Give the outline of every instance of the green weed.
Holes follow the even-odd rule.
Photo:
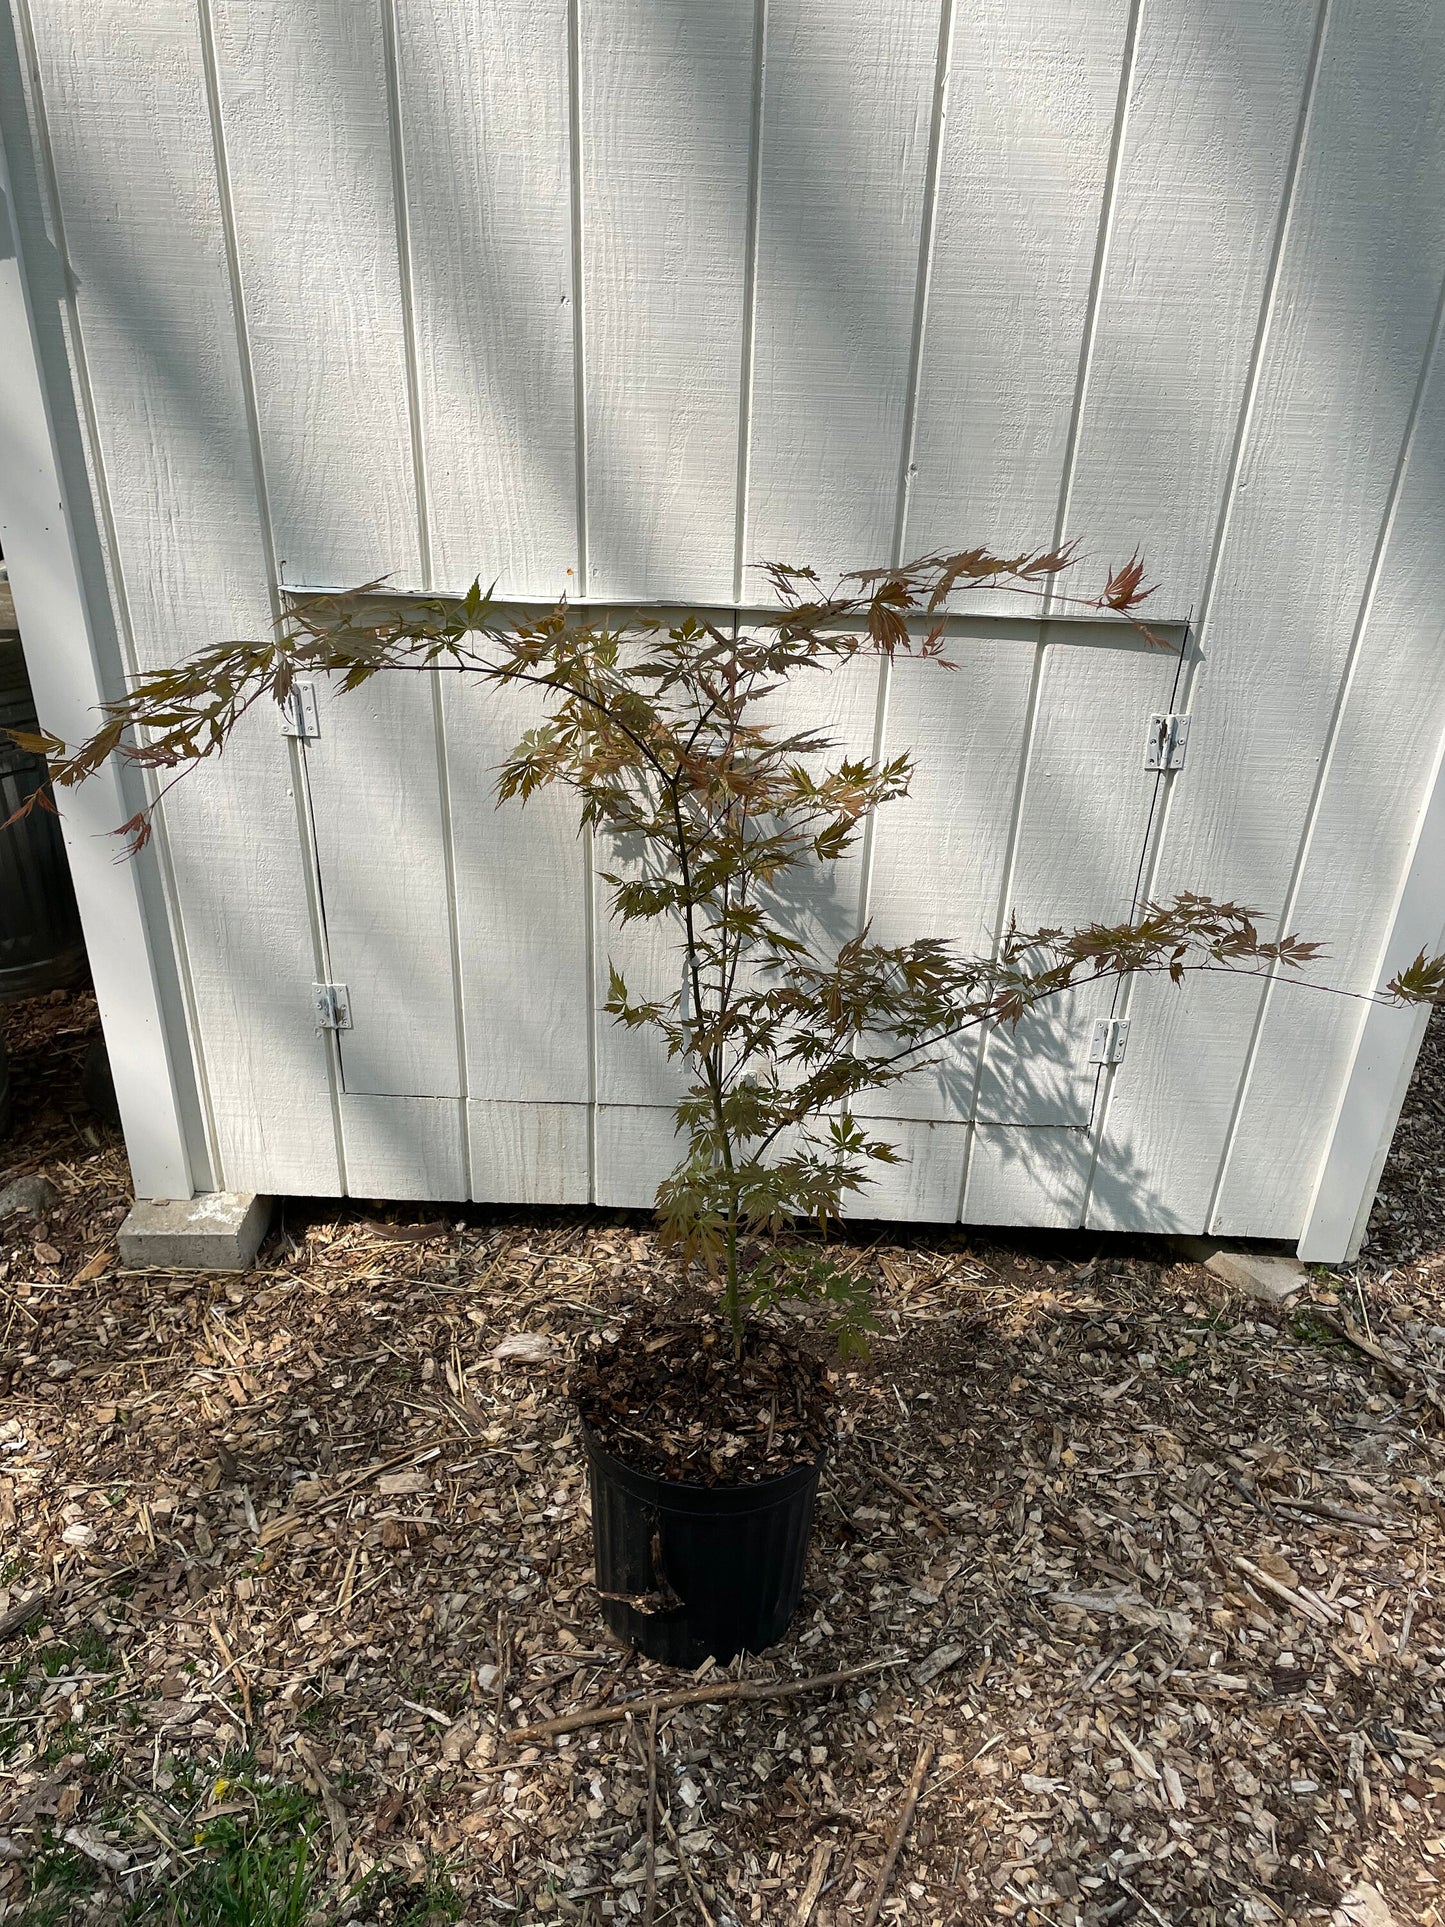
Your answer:
[[[1341,1343],[1338,1336],[1305,1309],[1293,1315],[1290,1328],[1293,1336],[1299,1343],[1335,1348],[1340,1347]]]
[[[165,1927],[305,1927],[311,1916],[326,1854],[317,1845],[318,1820],[313,1802],[298,1788],[259,1781],[222,1783],[222,1794],[244,1793],[250,1803],[250,1811],[219,1816],[194,1830],[192,1844],[205,1850],[203,1858],[133,1899],[122,1918],[126,1927],[163,1922]]]
[[[76,1900],[90,1892],[99,1882],[100,1872],[94,1863],[74,1849],[56,1843],[47,1835],[31,1869],[30,1894],[18,1918],[17,1927],[59,1927],[73,1917]]]
[[[359,1905],[361,1920],[377,1923],[377,1927],[441,1927],[441,1923],[461,1920],[465,1906],[442,1868],[434,1868],[420,1884],[395,1869],[377,1869],[348,1894],[348,1913],[353,1913]]]
[[[442,1867],[433,1869],[419,1882],[394,1869],[378,1869],[346,1893],[325,1892],[327,1836],[315,1801],[298,1787],[269,1781],[248,1766],[219,1782],[178,1761],[168,1797],[173,1807],[201,1812],[214,1803],[242,1806],[208,1821],[172,1823],[172,1837],[185,1853],[185,1864],[157,1872],[145,1888],[105,1915],[123,1927],[318,1927],[318,1923],[357,1918],[380,1927],[436,1927],[462,1919],[463,1904]],[[65,1927],[82,1913],[77,1904],[104,1876],[88,1859],[47,1837],[32,1870],[29,1895],[15,1927]]]

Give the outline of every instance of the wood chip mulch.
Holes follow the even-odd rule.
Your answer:
[[[1435,1023],[1361,1264],[1311,1281],[1319,1306],[1389,1354],[1392,1372],[1308,1312],[1232,1299],[1210,1274],[1142,1241],[859,1228],[843,1255],[875,1282],[880,1322],[870,1364],[837,1373],[841,1433],[826,1470],[802,1610],[786,1644],[727,1673],[758,1684],[892,1662],[832,1689],[680,1706],[523,1745],[509,1731],[581,1708],[698,1684],[613,1645],[596,1611],[578,1428],[564,1386],[588,1339],[669,1278],[645,1220],[625,1213],[291,1205],[248,1276],[126,1274],[113,1240],[128,1201],[124,1153],[82,1104],[78,1069],[94,1021],[87,998],[60,994],[6,1014],[20,1104],[0,1178],[43,1171],[60,1192],[50,1215],[0,1220],[0,1922],[21,1920],[35,1857],[70,1832],[103,1871],[75,1920],[117,1919],[128,1895],[179,1872],[193,1847],[197,1775],[213,1805],[242,1770],[306,1788],[326,1817],[335,1920],[363,1918],[344,1896],[373,1865],[422,1881],[443,1865],[468,1921],[693,1922],[841,1927],[871,1918],[899,1923],[1445,1922],[1445,1443],[1430,1392],[1445,1383],[1445,1028]]]
[[[596,1335],[585,1345],[568,1387],[582,1420],[593,1428],[603,1448],[635,1470],[660,1478],[710,1486],[738,1485],[778,1477],[825,1454],[835,1426],[832,1391],[824,1361],[788,1342],[789,1335],[747,1321],[739,1358],[726,1322],[681,1295],[678,1311],[660,1310],[655,1320],[630,1319],[618,1327]]]

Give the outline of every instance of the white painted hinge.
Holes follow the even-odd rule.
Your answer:
[[[1183,767],[1190,728],[1190,717],[1186,714],[1157,714],[1151,717],[1146,742],[1145,769],[1169,771]]]
[[[317,697],[314,682],[299,681],[293,684],[288,701],[283,707],[282,729],[284,734],[303,740],[317,739],[320,735]]]
[[[316,1017],[318,1030],[342,1031],[352,1027],[348,990],[346,984],[314,984]]]
[[[1124,1060],[1129,1026],[1129,1019],[1110,1018],[1099,1020],[1094,1026],[1089,1064],[1093,1065],[1116,1066]]]

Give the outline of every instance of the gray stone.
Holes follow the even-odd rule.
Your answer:
[[[1297,1258],[1281,1253],[1265,1253],[1227,1248],[1217,1239],[1176,1234],[1166,1241],[1183,1259],[1202,1266],[1239,1292],[1273,1304],[1283,1304],[1308,1283],[1308,1274]]]
[[[42,1174],[31,1174],[17,1178],[0,1190],[0,1219],[21,1210],[33,1216],[39,1216],[51,1211],[59,1201],[59,1194],[53,1183]]]
[[[239,1271],[248,1268],[269,1225],[271,1198],[252,1193],[213,1192],[200,1194],[188,1200],[137,1200],[118,1232],[118,1247],[122,1264],[129,1268],[160,1268],[202,1271]]]
[[[1205,1261],[1205,1268],[1235,1289],[1249,1296],[1278,1305],[1286,1302],[1308,1283],[1308,1274],[1298,1260],[1287,1256],[1220,1249]]]

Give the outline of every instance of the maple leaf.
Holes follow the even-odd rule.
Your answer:
[[[1110,573],[1102,599],[1103,604],[1117,612],[1126,613],[1155,593],[1158,584],[1143,589],[1144,562],[1137,549],[1130,560]]]

